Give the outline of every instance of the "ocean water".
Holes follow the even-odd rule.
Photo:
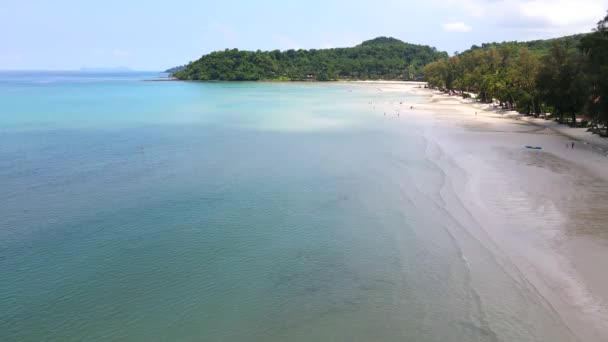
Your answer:
[[[0,80],[0,341],[534,341],[559,340],[561,323],[547,306],[482,249],[473,240],[467,247],[453,234],[458,225],[442,205],[441,192],[445,185],[443,171],[429,159],[430,143],[424,133],[431,123],[407,119],[408,106],[421,100],[413,95],[361,84],[146,82],[162,75],[152,73],[98,74],[60,72],[2,72]]]

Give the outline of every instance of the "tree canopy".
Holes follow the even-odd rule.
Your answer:
[[[588,59],[585,72],[588,76],[589,84],[590,101],[588,103],[588,109],[591,114],[601,122],[608,123],[608,27],[608,14],[602,20],[598,22],[597,26],[593,33],[583,38],[581,42],[580,47],[583,52]],[[606,126],[606,133],[608,136],[608,124]]]
[[[429,86],[457,93],[477,93],[479,101],[488,102],[497,100],[505,107],[517,110],[522,113],[538,115],[542,112],[550,112],[563,123],[567,118],[571,124],[576,124],[576,114],[582,114],[594,124],[608,124],[608,33],[608,16],[606,16],[592,33],[539,41],[493,43],[476,46],[462,53],[430,63],[422,69]]]
[[[487,49],[492,47],[499,48],[510,47],[514,49],[518,49],[525,48],[533,54],[540,56],[548,54],[555,44],[562,45],[567,45],[574,48],[577,47],[581,40],[589,34],[586,33],[572,35],[551,39],[535,40],[522,42],[516,41],[507,41],[499,43],[495,42],[489,43],[485,43],[480,46],[474,45],[464,53],[477,49]]]
[[[174,73],[175,77],[185,80],[216,80],[239,81],[276,80],[301,80],[312,79],[320,81],[357,79],[358,80],[376,79],[405,80],[415,80],[422,77],[422,68],[429,63],[443,57],[447,57],[447,53],[438,51],[433,47],[409,44],[393,38],[380,37],[351,48],[345,48],[275,51],[240,51],[236,49],[229,49],[204,55],[199,60],[189,63],[185,68]]]

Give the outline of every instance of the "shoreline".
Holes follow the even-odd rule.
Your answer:
[[[446,173],[449,185],[444,194],[448,209],[468,234],[481,241],[500,259],[515,269],[514,274],[539,294],[572,332],[573,340],[588,341],[600,341],[608,339],[608,276],[600,273],[608,267],[608,229],[602,229],[608,219],[608,183],[608,159],[602,141],[596,142],[592,133],[576,131],[570,135],[563,131],[566,127],[556,127],[552,121],[542,120],[538,121],[508,112],[501,114],[486,105],[481,105],[438,93],[431,89],[403,88],[407,92],[422,96],[429,101],[416,104],[412,117],[419,118],[430,114],[433,121],[426,134],[429,141],[436,145],[442,157],[432,156],[428,157]],[[542,146],[540,151],[526,149],[525,145]],[[463,228],[453,227],[453,234],[462,234]],[[575,149],[565,147],[575,141]]]
[[[279,80],[281,79],[273,80],[192,80],[180,79],[169,75],[168,79],[145,79],[141,81],[171,81],[182,82],[205,83],[311,83],[315,84],[320,83],[332,84],[341,83],[351,84],[355,83],[366,84],[407,84],[424,85],[427,83],[423,81],[386,80],[351,80],[343,79],[323,81],[315,80]]]
[[[431,101],[436,101],[440,104],[456,104],[453,102],[459,102],[461,105],[470,107],[470,114],[474,115],[473,111],[484,116],[488,117],[504,119],[521,120],[540,127],[548,128],[573,140],[579,141],[587,145],[591,145],[599,151],[603,153],[608,157],[608,138],[601,137],[591,132],[587,131],[587,128],[576,128],[561,124],[553,120],[542,119],[524,115],[515,111],[496,108],[492,108],[491,104],[485,104],[463,99],[457,96],[452,96],[430,89],[424,89],[431,94]]]

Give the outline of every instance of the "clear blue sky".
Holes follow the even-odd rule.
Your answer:
[[[400,0],[350,1],[336,0],[282,1],[217,1],[177,0],[169,1],[147,0],[0,0],[0,69],[54,69],[65,70],[86,67],[107,67],[124,66],[140,70],[159,70],[185,63],[211,51],[232,48],[256,50],[353,46],[364,40],[380,36],[390,36],[409,42],[427,44],[452,53],[482,42],[544,38],[589,31],[608,9],[608,0],[446,0],[406,1]]]

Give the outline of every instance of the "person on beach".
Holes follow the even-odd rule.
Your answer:
[[[572,141],[571,148],[574,149],[574,147],[575,143],[573,142]]]

